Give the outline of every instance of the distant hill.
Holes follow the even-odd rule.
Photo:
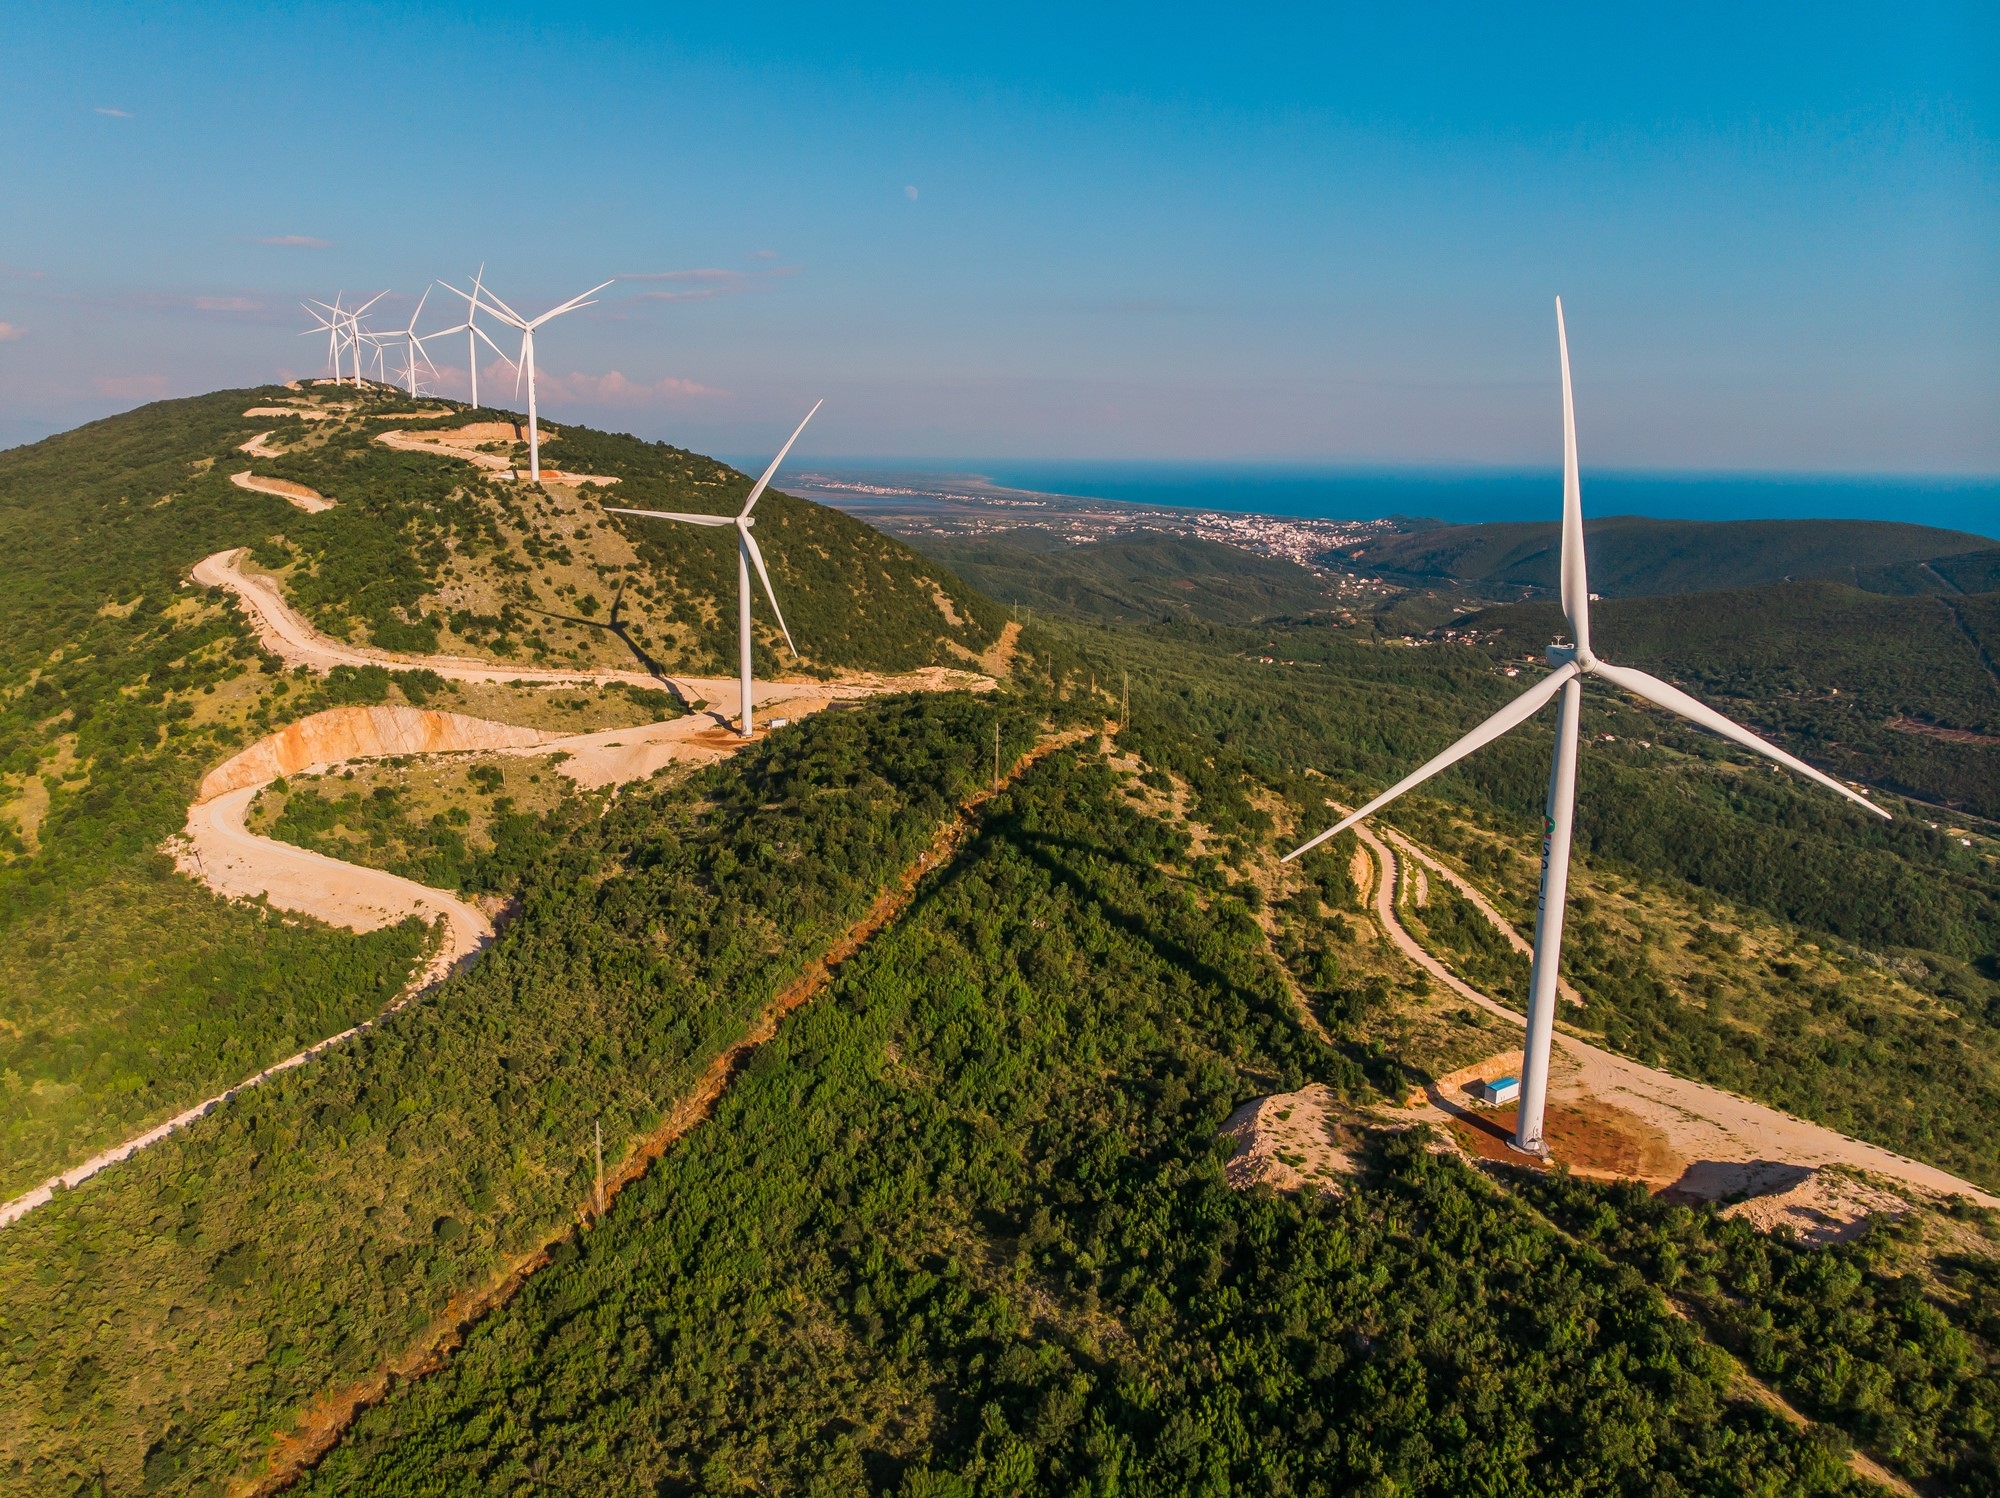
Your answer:
[[[1607,658],[1664,675],[1819,764],[1988,818],[2000,817],[2000,592],[1976,596],[1883,596],[1821,580],[1715,592],[1605,601],[1592,610],[1593,646]],[[1508,659],[1534,654],[1566,631],[1555,603],[1539,600],[1494,608],[1456,620],[1446,628]]]
[[[992,598],[1009,603],[1107,621],[1154,621],[1168,616],[1228,624],[1328,610],[1338,602],[1326,580],[1305,566],[1205,540],[1165,534],[1138,535],[1078,545],[1045,528],[1023,527],[976,539],[911,537],[912,543]]]
[[[2000,585],[2000,548],[1988,537],[1898,522],[1839,520],[1757,520],[1710,522],[1617,516],[1585,521],[1591,588],[1606,598],[1689,593],[1806,579],[1828,579],[1887,594],[1982,592]],[[1553,521],[1451,526],[1392,536],[1327,558],[1396,581],[1452,580],[1485,587],[1553,589],[1557,582],[1559,525]]]

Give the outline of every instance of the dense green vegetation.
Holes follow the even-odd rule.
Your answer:
[[[1593,645],[1608,658],[1662,673],[1782,741],[1796,753],[1837,773],[1990,818],[2000,816],[2000,680],[1993,672],[1989,643],[1999,598],[1885,597],[1817,581],[1738,591],[1606,602],[1592,612]],[[1565,632],[1555,605],[1535,602],[1492,609],[1457,622],[1500,656],[1518,659]]]
[[[1699,592],[1821,577],[1864,586],[1879,579],[1883,591],[1984,591],[1975,580],[1989,570],[1997,550],[1989,537],[1897,522],[1832,520],[1761,520],[1710,522],[1613,516],[1585,520],[1591,587],[1606,598]],[[1338,554],[1335,559],[1396,580],[1453,579],[1499,590],[1556,588],[1560,523],[1552,520],[1441,527],[1391,536]],[[1923,576],[1932,579],[1928,587],[1907,586]]]
[[[1078,545],[1045,528],[1024,527],[977,538],[917,536],[911,542],[991,597],[1012,605],[1059,610],[1098,620],[1140,622],[1185,617],[1242,625],[1275,615],[1303,615],[1332,608],[1336,602],[1327,580],[1302,565],[1221,544],[1177,535],[1137,535]]]
[[[960,696],[876,701],[866,711],[817,715],[739,758],[663,786],[631,786],[607,809],[573,798],[543,820],[509,822],[482,867],[522,912],[478,965],[363,1038],[269,1084],[0,1233],[0,1487],[62,1493],[101,1467],[120,1491],[136,1486],[149,1447],[180,1488],[256,1466],[270,1433],[326,1388],[357,1378],[407,1345],[450,1299],[562,1225],[588,1193],[592,1123],[601,1120],[612,1160],[659,1121],[705,1067],[927,845],[960,798],[986,781],[996,720],[1010,753],[1027,747],[1031,723],[1007,705]]]
[[[1966,1252],[1967,1239],[1989,1249],[1995,1235],[1991,1213],[1875,1222],[1858,1241],[1813,1250],[1714,1213],[1651,1198],[1640,1188],[1591,1186],[1559,1177],[1516,1180],[1516,1185],[1560,1226],[1630,1266],[1695,1310],[1702,1324],[1751,1369],[1813,1416],[1840,1424],[1897,1471],[1935,1493],[1980,1494],[2000,1488],[2000,1263],[1987,1252]],[[1985,1232],[1970,1231],[1983,1217]]]
[[[1584,725],[1594,740],[1581,760],[1577,834],[1582,865],[1655,887],[1687,911],[1737,909],[1841,954],[1848,969],[1883,964],[1908,974],[1927,1006],[1874,1004],[1853,979],[1787,960],[1741,976],[1738,1012],[1665,974],[1659,960],[1623,937],[1595,939],[1589,915],[1579,915],[1565,973],[1592,1002],[1583,1020],[1615,1047],[1994,1182],[2000,1067],[2000,887],[1986,858],[1908,816],[1884,825],[1780,774],[1742,770],[1736,753],[1591,690]],[[1245,852],[1270,831],[1248,798],[1260,784],[1290,800],[1297,828],[1325,825],[1324,799],[1336,791],[1351,805],[1430,756],[1520,688],[1477,651],[1452,644],[1413,649],[1364,644],[1348,630],[1319,626],[1251,631],[1176,625],[1144,631],[1050,630],[1054,650],[1074,675],[1108,681],[1131,669],[1135,724],[1124,740],[1188,778],[1200,814]],[[1498,841],[1531,854],[1539,831],[1550,741],[1544,724],[1508,736],[1384,814],[1423,840],[1454,849],[1449,823],[1469,813],[1488,823]],[[1430,921],[1466,958],[1466,971],[1505,995],[1521,975],[1434,880]],[[1334,1007],[1353,1012],[1361,996],[1346,992]],[[1532,928],[1523,902],[1516,922]]]
[[[1411,1136],[1376,1146],[1374,1181],[1338,1203],[1240,1195],[1224,1186],[1215,1133],[1239,1097],[1320,1074],[1352,1079],[1289,1024],[1253,925],[1163,879],[1159,825],[1121,808],[1109,775],[1085,762],[1039,772],[997,808],[985,839],[817,1005],[758,1055],[719,1113],[474,1336],[441,1374],[395,1394],[311,1477],[309,1492],[561,1491],[1222,1492],[1716,1491],[1840,1492],[1851,1486],[1830,1442],[1727,1395],[1727,1365],[1641,1281],[1567,1240]]]

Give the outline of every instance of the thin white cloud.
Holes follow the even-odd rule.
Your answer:
[[[540,398],[613,406],[647,406],[669,401],[722,396],[726,392],[689,380],[667,377],[648,383],[633,380],[616,370],[600,375],[577,372],[561,375],[544,372],[537,374],[537,393]]]
[[[797,274],[801,267],[773,265],[750,271],[736,269],[707,267],[632,274],[619,277],[626,281],[670,283],[659,289],[639,293],[638,300],[670,302],[696,301],[766,290],[773,281]]]
[[[112,118],[125,119],[134,118],[130,112],[118,108],[106,106],[99,106],[93,110],[98,115]]]
[[[130,376],[95,376],[91,382],[91,388],[96,395],[109,398],[142,400],[163,397],[168,392],[168,379],[162,375],[134,375]]]
[[[28,330],[23,326],[9,322],[0,321],[0,343],[17,341],[26,336]]]
[[[331,240],[307,235],[288,234],[257,238],[256,242],[268,246],[294,248],[330,248]]]
[[[903,191],[906,198],[911,201],[917,201],[920,196],[919,189],[914,185],[906,185]]]
[[[4,264],[0,264],[0,276],[12,279],[36,280],[45,279],[47,272]]]
[[[206,312],[229,313],[246,313],[262,311],[264,303],[238,296],[197,296],[194,301],[195,309]]]

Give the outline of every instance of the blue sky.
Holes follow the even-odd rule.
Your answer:
[[[535,311],[616,274],[602,303],[553,325],[540,342],[545,410],[718,452],[760,451],[819,395],[818,452],[920,458],[1113,457],[1541,465],[1557,456],[1552,294],[1567,299],[1586,462],[1625,468],[2000,473],[2000,24],[1991,5],[1508,7],[788,7],[52,6],[8,5],[8,88],[0,98],[0,439],[17,439],[151,398],[318,370],[298,298],[391,286],[384,322],[399,321],[430,277],[464,279],[482,259],[500,296]]]

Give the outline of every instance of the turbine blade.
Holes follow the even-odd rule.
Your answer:
[[[730,526],[736,523],[734,518],[724,515],[672,512],[642,509],[602,507],[606,513],[616,513],[665,519],[705,526]]]
[[[739,522],[738,530],[786,639],[788,647],[796,659],[798,654],[782,615],[768,573],[763,556],[749,529]]]
[[[586,299],[591,297],[597,292],[614,283],[615,277],[546,312],[533,320],[532,326],[539,326],[551,319],[577,307],[589,304]]]
[[[506,361],[510,365],[519,369],[519,361],[505,354],[483,329],[479,329],[476,325],[470,325],[469,331],[476,336],[495,352],[497,356]],[[464,331],[469,329],[463,328],[453,331]]]
[[[365,312],[384,296],[389,293],[386,289],[357,308],[349,316],[356,317]]]
[[[1891,813],[1829,776],[1766,741],[1668,683],[1636,669],[1614,666],[1600,660],[1592,668],[1592,673],[1633,694],[1669,710],[1733,742],[1772,759],[1886,819],[1892,819]]]
[[[1561,373],[1564,434],[1564,487],[1560,579],[1561,599],[1579,655],[1587,661],[1591,654],[1588,611],[1589,597],[1580,495],[1580,483],[1570,365],[1561,297],[1556,298]]]
[[[481,305],[485,306],[493,315],[500,316],[518,326],[525,326],[527,321],[488,289],[480,287],[477,294]]]
[[[739,518],[747,518],[770,482],[778,468],[803,430],[823,403],[823,399],[816,402],[773,460],[751,491]]]
[[[1564,664],[1445,750],[1351,815],[1284,856],[1286,863],[1361,821],[1417,785],[1526,721],[1550,701],[1567,681],[1580,673],[1574,662]]]

